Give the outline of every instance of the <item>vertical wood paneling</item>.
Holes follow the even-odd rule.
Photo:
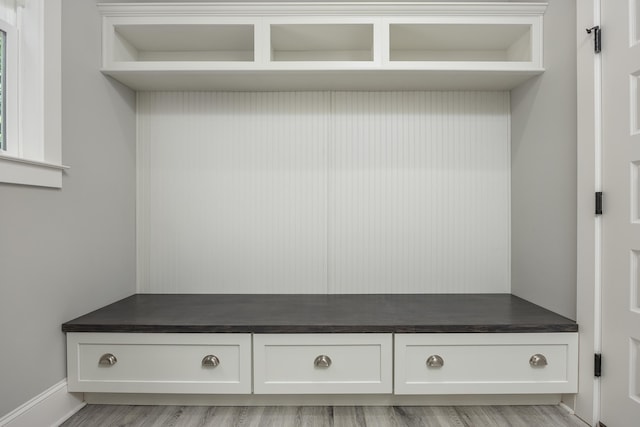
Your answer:
[[[509,115],[508,92],[414,92],[376,93],[342,92],[334,95],[334,117],[329,154],[329,293],[509,292],[510,288],[509,267]]]
[[[144,292],[293,293],[510,292],[510,207],[509,96],[507,92],[342,92],[274,93],[143,92],[138,95],[138,235],[139,291]]]
[[[326,291],[326,155],[328,94],[284,93],[222,93],[177,92],[173,93],[140,93],[138,106],[140,137],[139,143],[140,201],[139,233],[140,263],[139,290],[143,292],[306,293]]]

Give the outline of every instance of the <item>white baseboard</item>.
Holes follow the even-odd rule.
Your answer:
[[[144,405],[214,406],[316,406],[320,405],[337,406],[452,406],[485,405],[558,405],[560,401],[560,395],[432,395],[426,396],[364,395],[233,395],[143,394],[125,393],[121,394],[103,393],[84,393],[85,401],[89,404]]]
[[[559,406],[565,410],[565,411],[571,415],[575,415],[574,406],[575,408],[575,399],[573,399],[573,401],[568,398],[568,396],[563,396],[563,400],[560,402]]]
[[[69,393],[67,390],[67,380],[64,379],[14,410],[0,419],[0,427],[23,427],[46,426],[58,426],[86,405],[84,401],[84,397],[82,393]]]

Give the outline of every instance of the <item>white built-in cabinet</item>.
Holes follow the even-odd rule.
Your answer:
[[[154,91],[429,90],[509,90],[543,71],[543,16],[547,3],[336,3],[195,3],[99,4],[103,20],[102,72],[137,91]],[[160,334],[70,333],[68,337],[69,391],[126,393],[301,394],[446,394],[575,393],[577,389],[577,333],[511,334],[247,334]]]
[[[103,34],[102,71],[136,90],[317,90],[510,89],[542,71],[543,19],[546,3],[308,3],[241,3],[100,4],[103,17]]]
[[[70,391],[138,393],[183,393],[228,394],[251,393],[251,334],[206,334],[192,333],[170,334],[110,333],[68,333],[67,340],[68,387]]]
[[[538,333],[394,334],[389,333],[329,334],[95,333],[67,333],[68,369],[68,391],[102,393],[253,394],[257,395],[340,394],[432,395],[551,394],[577,392],[577,354],[578,334],[574,332]]]

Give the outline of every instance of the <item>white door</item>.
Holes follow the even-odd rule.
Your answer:
[[[640,426],[640,134],[639,130],[640,74],[640,0],[602,0],[602,112],[604,213],[602,221],[602,333],[603,371],[601,381],[601,421],[609,427]]]

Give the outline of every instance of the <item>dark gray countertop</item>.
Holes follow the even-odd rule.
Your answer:
[[[520,332],[574,332],[579,329],[575,322],[510,294],[393,294],[339,295],[245,294],[241,295],[221,294],[136,294],[63,324],[63,332],[154,332],[159,333],[180,332],[213,333],[385,333],[394,332],[403,333]]]

